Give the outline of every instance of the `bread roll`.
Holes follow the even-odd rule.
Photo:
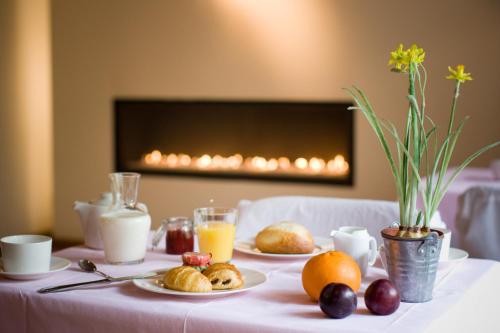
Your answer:
[[[212,289],[217,290],[233,289],[242,287],[244,283],[242,276],[238,269],[234,265],[225,263],[216,263],[213,264],[203,271],[203,275],[205,275],[209,280],[212,286]]]
[[[164,277],[164,285],[169,289],[181,291],[192,292],[208,292],[212,291],[212,287],[210,282],[208,278],[202,274],[197,270],[191,267],[187,266],[180,266],[169,270]]]
[[[302,225],[295,223],[283,221],[267,227],[258,233],[255,240],[257,249],[264,253],[285,254],[303,254],[312,253],[314,249],[314,241],[309,231]]]

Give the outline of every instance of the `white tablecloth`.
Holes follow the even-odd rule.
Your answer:
[[[487,260],[466,260],[458,264],[439,268],[433,301],[427,303],[417,304],[402,303],[398,311],[389,316],[372,316],[365,307],[362,295],[370,281],[386,276],[385,271],[378,267],[371,268],[358,295],[358,308],[355,314],[341,320],[330,319],[325,317],[316,303],[312,303],[301,287],[301,272],[305,261],[290,261],[260,260],[255,257],[239,254],[235,254],[234,263],[239,266],[259,269],[267,273],[269,280],[263,286],[248,292],[216,299],[204,300],[189,299],[151,293],[137,288],[130,282],[123,282],[111,285],[51,294],[40,294],[35,291],[41,287],[97,279],[96,275],[81,272],[75,263],[80,257],[94,260],[103,271],[115,276],[128,275],[180,264],[178,256],[166,255],[159,250],[148,253],[145,263],[132,266],[112,266],[103,264],[103,252],[80,247],[75,247],[61,251],[56,255],[70,259],[73,263],[71,268],[43,280],[27,281],[16,281],[0,278],[0,333],[17,332],[171,332],[386,332],[405,332],[442,331],[448,325],[460,328],[474,326],[477,332],[495,332],[500,325],[498,310],[500,303],[500,263]],[[489,281],[487,287],[477,281]],[[476,313],[480,313],[481,320],[476,320]]]

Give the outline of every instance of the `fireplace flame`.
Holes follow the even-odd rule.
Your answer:
[[[296,159],[294,164],[296,168],[303,170],[307,168],[308,166],[308,161],[304,158],[301,157]]]
[[[258,173],[291,173],[332,176],[346,176],[349,172],[349,164],[342,155],[336,155],[334,158],[327,161],[318,157],[313,157],[308,160],[304,157],[297,157],[292,164],[289,157],[283,157],[266,159],[265,157],[259,156],[244,157],[239,153],[226,157],[217,154],[213,156],[206,154],[199,156],[191,156],[183,153],[179,154],[172,153],[164,154],[159,150],[154,150],[150,153],[144,155],[142,164],[149,167],[171,168],[187,170],[209,170],[213,171],[222,170],[228,170]]]

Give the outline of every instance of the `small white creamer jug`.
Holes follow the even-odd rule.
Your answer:
[[[375,262],[377,257],[377,243],[374,237],[370,236],[366,228],[354,226],[346,226],[338,228],[340,230],[333,230],[330,235],[333,238],[335,250],[343,252],[351,256],[358,264],[363,278],[366,274],[368,265],[372,266]]]

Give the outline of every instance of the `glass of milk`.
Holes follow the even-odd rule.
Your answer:
[[[100,230],[103,241],[105,258],[108,263],[120,265],[125,264],[138,264],[144,261],[151,222],[151,218],[147,211],[145,205],[137,203],[137,199],[140,175],[137,173],[111,173],[109,177],[111,181],[111,187],[113,194],[113,203],[109,211],[100,216]]]

